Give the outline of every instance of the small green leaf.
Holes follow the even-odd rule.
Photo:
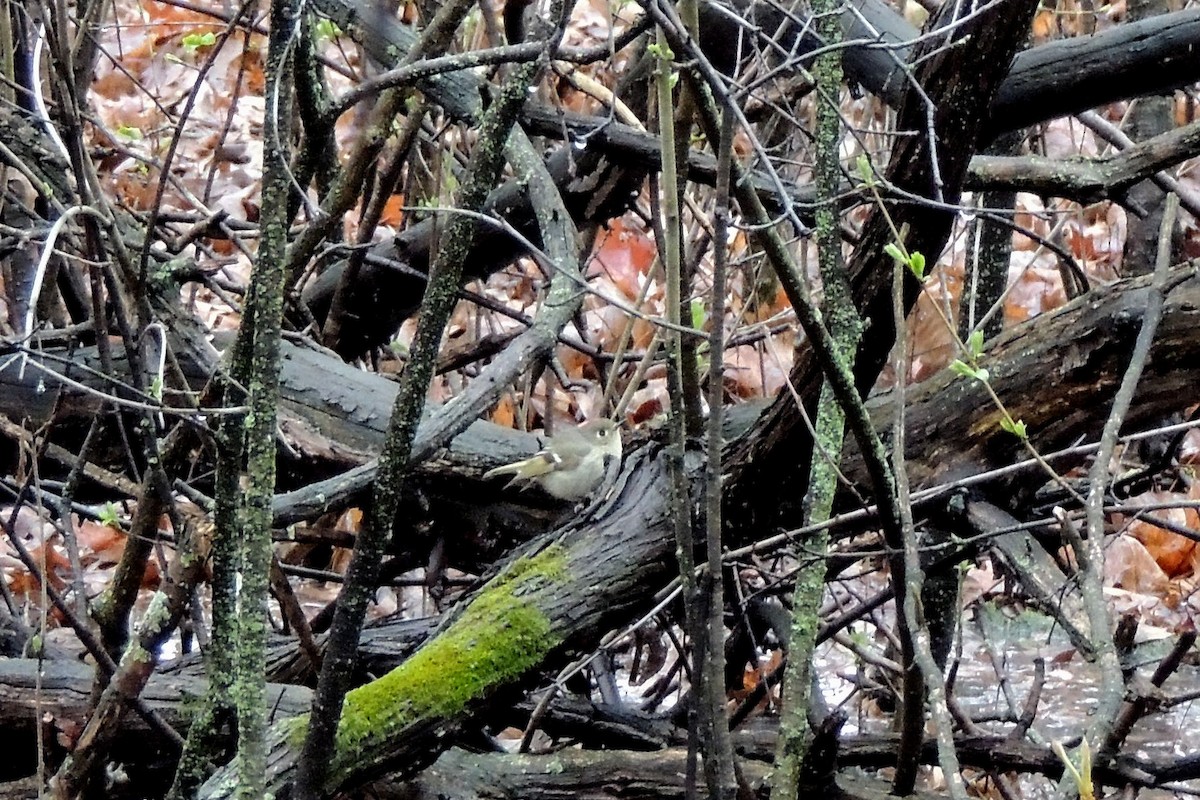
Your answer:
[[[926,267],[925,257],[919,252],[913,252],[908,259],[908,264],[909,268],[917,278],[923,280]]]
[[[856,161],[857,168],[860,176],[865,186],[870,187],[874,186],[874,173],[871,167],[870,159],[865,153],[859,155]]]
[[[108,502],[100,512],[98,516],[101,523],[115,528],[118,527],[119,515],[117,507],[112,502]]]
[[[120,138],[130,142],[139,141],[144,137],[139,128],[125,124],[120,124],[115,131],[116,135]]]
[[[1028,438],[1026,424],[1022,421],[1016,421],[1006,416],[1000,423],[1003,430],[1012,434],[1023,440]]]
[[[964,377],[973,378],[977,378],[977,369],[960,360],[956,359],[949,365],[951,370],[956,374]]]
[[[984,336],[982,330],[976,330],[971,332],[967,342],[967,348],[972,359],[977,359],[983,354],[983,346]]]
[[[320,19],[313,30],[318,41],[322,41],[331,40],[341,35],[342,31],[338,25],[329,19]]]
[[[691,328],[698,330],[702,329],[707,317],[704,303],[699,299],[693,299],[690,304],[691,322]]]
[[[674,61],[675,55],[669,46],[670,45],[654,43],[647,46],[647,51],[654,57],[661,60],[670,61]]]
[[[1088,740],[1084,738],[1078,751],[1080,758],[1078,768],[1067,754],[1063,745],[1059,741],[1052,742],[1052,748],[1064,765],[1067,773],[1075,783],[1080,800],[1095,800],[1095,788],[1092,776],[1092,759]]]
[[[884,248],[885,253],[892,257],[897,262],[901,264],[907,264],[908,260],[898,246],[894,243],[888,243]]]
[[[191,33],[183,36],[182,41],[184,48],[192,52],[201,47],[209,47],[214,45],[216,41],[216,36],[211,30],[203,33]]]

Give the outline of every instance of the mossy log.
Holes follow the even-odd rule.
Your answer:
[[[431,762],[462,723],[503,690],[514,687],[579,644],[593,646],[598,632],[631,618],[675,571],[664,461],[653,446],[634,453],[618,481],[604,496],[565,525],[522,548],[409,659],[385,676],[348,694],[341,718],[328,791],[347,788],[389,771],[411,776]],[[277,798],[287,798],[307,717],[284,720],[272,728],[268,783]],[[230,797],[234,774],[226,768],[205,784],[201,798]]]

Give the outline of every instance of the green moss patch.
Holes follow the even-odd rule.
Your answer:
[[[490,583],[451,626],[422,647],[410,659],[385,676],[348,694],[338,732],[336,762],[349,766],[370,753],[361,752],[386,741],[407,726],[420,721],[450,717],[462,711],[468,703],[495,688],[514,681],[539,664],[562,639],[533,599],[539,589],[562,581],[566,574],[566,550],[556,544],[533,556],[519,559]]]

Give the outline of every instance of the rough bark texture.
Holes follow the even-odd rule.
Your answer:
[[[1014,50],[1006,38],[1014,30],[1023,39],[1028,4],[1006,4],[988,17],[988,27],[1004,35],[982,37],[984,48],[996,61],[973,64],[951,52],[948,73],[963,76],[963,89],[978,91],[979,98],[963,97],[963,109],[988,115],[982,131],[977,124],[958,129],[952,127],[956,111],[937,96],[945,145],[973,155],[976,138],[986,141],[997,133],[1119,99],[1165,91],[1200,79],[1200,11],[1187,11],[1116,28],[1094,36],[1051,43],[1020,54],[1008,72]],[[376,262],[365,264],[347,304],[353,318],[343,322],[335,350],[350,357],[382,344],[419,303],[423,273],[427,273],[433,226],[423,222],[373,249]],[[551,158],[550,168],[577,223],[602,221],[624,212],[645,175],[646,163],[603,156],[603,134],[592,147],[572,155],[563,151]],[[860,46],[848,48],[843,58],[847,78],[897,106],[907,89],[904,74],[888,50]],[[376,24],[356,27],[350,0],[322,0],[318,5],[347,30],[363,28],[364,44],[380,63],[390,63],[413,42],[414,34],[403,26]],[[477,79],[464,72],[441,75],[420,85],[456,119],[469,121],[479,112]],[[476,245],[463,271],[474,278],[502,268],[524,250],[505,233],[481,224]],[[519,185],[508,184],[495,192],[487,205],[534,242],[539,242],[531,211]],[[729,53],[739,31],[727,14],[704,12],[701,41],[717,65],[729,66]],[[855,6],[884,42],[916,39],[917,31],[876,0],[860,0]],[[319,320],[326,314],[342,272],[335,266],[305,290],[305,301]],[[547,135],[561,135],[556,112],[529,106],[530,122],[541,120]],[[846,12],[844,23],[850,39],[871,39],[856,13]],[[782,16],[764,11],[765,3],[753,4],[764,32],[777,29]],[[924,133],[923,112],[910,104],[912,130]],[[895,57],[907,61],[907,48],[898,49]],[[798,47],[802,54],[813,48],[811,40]],[[898,184],[910,188],[898,173]]]
[[[593,646],[596,634],[624,620],[640,608],[671,571],[673,543],[666,508],[664,469],[654,448],[634,454],[631,465],[605,497],[565,527],[543,537],[523,549],[412,657],[386,676],[348,694],[343,712],[329,789],[357,784],[390,769],[410,776],[429,763],[460,724],[503,689],[517,685],[528,673],[575,644]],[[305,719],[298,717],[275,726],[268,780],[277,797],[285,797]],[[202,797],[229,797],[231,772],[224,771],[206,784]]]
[[[991,9],[956,32],[956,38],[967,37],[963,44],[942,50],[925,61],[916,77],[934,107],[931,112],[918,92],[909,92],[898,115],[897,129],[914,135],[899,137],[886,172],[887,182],[909,197],[936,199],[939,203],[957,204],[969,161],[983,137],[992,99],[1024,37],[1036,3],[1024,0]],[[878,209],[868,221],[849,265],[854,296],[868,329],[855,361],[855,376],[864,395],[875,382],[895,339],[891,305],[892,259],[883,249],[893,238],[892,230],[908,230],[907,251],[923,253],[932,264],[945,246],[954,214],[941,208],[914,202],[889,207],[890,220]],[[736,526],[773,527],[798,514],[797,503],[779,502],[779,498],[800,498],[811,445],[807,429],[791,395],[781,395],[756,424],[752,433],[736,446],[731,460],[729,520]],[[820,379],[820,367],[807,349],[799,353],[789,378],[813,416]],[[905,290],[907,304],[915,301],[917,287],[910,275]],[[943,44],[940,39],[927,45],[935,50]]]
[[[1064,447],[1097,434],[1126,365],[1146,306],[1149,278],[1141,278],[1098,289],[1071,304],[1004,333],[990,345],[985,363],[1000,398],[1014,418],[1026,422],[1032,442],[1042,453]],[[981,384],[952,374],[948,369],[908,392],[910,467],[914,489],[1008,463],[1020,457],[1024,449],[1017,438],[999,429],[1000,415]],[[1200,280],[1189,270],[1178,270],[1170,281],[1164,317],[1159,327],[1155,347],[1124,429],[1132,430],[1160,419],[1171,405],[1182,408],[1181,399],[1191,394],[1195,379],[1187,365],[1197,356],[1195,331],[1200,322]],[[851,474],[858,470],[853,454],[847,462]],[[879,419],[887,419],[881,405]]]
[[[1032,444],[1045,452],[1097,431],[1102,410],[1118,381],[1145,304],[1146,278],[1112,284],[1044,316],[1009,329],[990,343],[982,365],[989,370],[993,387],[1014,415],[1028,424]],[[383,419],[395,393],[395,382],[349,367],[316,351],[284,345],[281,393],[289,444],[301,452],[309,471],[292,475],[303,483],[371,457],[382,443]],[[997,414],[981,385],[947,370],[908,390],[907,453],[914,489],[1007,463],[1022,451],[1016,439],[998,429]],[[1149,363],[1126,428],[1130,429],[1186,408],[1199,376],[1200,340],[1192,334],[1200,325],[1200,279],[1184,269],[1173,276],[1156,342],[1156,355]],[[434,499],[469,496],[476,509],[502,498],[473,484],[486,469],[530,455],[538,448],[537,438],[477,421],[446,450],[419,468]],[[26,407],[26,398],[35,399],[38,379],[67,407],[85,411],[90,398],[61,381],[31,369],[21,381],[13,369],[0,373],[0,412],[16,416]],[[292,517],[292,508],[309,504],[316,489],[308,488],[280,497],[276,512]],[[889,397],[885,392],[868,401],[882,431],[890,414]],[[842,469],[859,483],[866,478],[851,444]],[[542,520],[551,523],[555,506],[547,502]],[[523,503],[537,501],[537,495],[525,494]],[[745,426],[755,407],[737,423]],[[81,365],[88,361],[82,353],[75,355]]]
[[[398,764],[407,775],[428,761],[444,739],[472,713],[573,647],[591,648],[606,628],[632,618],[670,573],[672,544],[664,514],[662,471],[654,454],[635,455],[615,496],[523,552],[527,561],[515,563],[397,673],[357,695],[348,712],[338,760],[338,782],[349,785]],[[1095,429],[1128,347],[1120,340],[1135,325],[1140,307],[1136,285],[1115,287],[1002,337],[988,366],[1015,414],[1029,424],[1036,444],[1045,447]],[[970,154],[988,134],[988,98],[1005,73],[1014,5],[1004,6],[1005,22],[982,18],[987,35],[973,37],[974,47],[952,48],[923,65],[924,86],[938,106],[933,121],[944,201],[956,200]],[[393,389],[387,382],[314,357],[290,401],[308,441],[303,452],[322,455],[306,464],[333,471],[373,450]],[[925,480],[1011,459],[1016,443],[997,431],[995,415],[970,382],[941,376],[912,395],[910,444],[927,470]],[[807,434],[798,424],[790,399],[780,401],[731,457],[734,479],[728,487],[738,510],[779,509],[770,515],[743,514],[734,544],[797,521],[797,507],[779,504],[779,498],[799,496],[796,465],[807,463]],[[1189,277],[1174,288],[1160,336],[1160,357],[1151,363],[1137,413],[1175,410],[1192,398],[1198,281]],[[853,268],[860,304],[872,318],[860,384],[868,387],[890,342],[884,227],[877,218],[868,228]],[[925,111],[909,101],[900,123],[916,133],[894,156],[888,179],[915,194],[931,194]],[[933,258],[945,238],[946,212],[897,206],[892,213],[912,226],[908,246]],[[312,516],[327,501],[314,490],[276,506],[277,520]],[[297,721],[278,728],[274,779],[287,779]],[[212,352],[194,337],[180,351],[203,378],[212,367]],[[604,191],[588,195],[589,207],[612,201],[611,209],[623,206],[622,179],[601,180]],[[812,362],[802,357],[792,378],[810,399],[818,383]],[[489,443],[457,463],[483,468],[508,455]],[[1179,46],[1180,60],[1170,72],[1183,81],[1196,70],[1193,47]],[[1187,17],[1171,16],[1174,34],[1200,39]],[[453,103],[440,93],[447,79],[438,78],[423,88],[449,108]],[[474,113],[479,91],[473,87],[464,98],[464,118]],[[382,325],[361,335],[350,351],[379,336]],[[26,385],[31,406],[49,398]],[[367,302],[354,312],[370,319],[376,307]],[[952,411],[969,415],[965,423],[948,424]],[[385,292],[370,300],[403,306]],[[440,668],[452,661],[473,674]],[[384,401],[378,410],[370,403],[376,390]],[[338,415],[353,408],[349,426]],[[16,370],[6,369],[0,378],[12,381]],[[52,389],[72,390],[48,379]],[[1146,86],[1123,86],[1134,94]],[[1012,123],[992,118],[992,126]]]
[[[458,798],[529,798],[549,800],[575,796],[605,800],[683,796],[683,776],[687,750],[677,746],[652,752],[568,750],[549,755],[478,754],[451,748],[411,783],[390,778],[371,784],[372,796],[416,800],[450,796]],[[0,659],[0,721],[4,721],[5,767],[0,780],[11,780],[33,767],[32,739],[36,708],[62,728],[84,722],[92,671],[80,662],[59,660]],[[956,743],[964,764],[978,769],[1058,775],[1063,766],[1051,749],[999,736],[959,736]],[[1097,767],[1096,778],[1112,786],[1130,781],[1135,785],[1185,780],[1200,774],[1200,757],[1126,756],[1105,767]],[[203,679],[154,676],[142,695],[149,705],[182,732],[190,718],[189,705],[206,692]],[[842,738],[837,757],[841,766],[883,769],[895,763],[895,736],[859,735]],[[742,770],[752,787],[761,787],[777,734],[772,725],[756,725],[735,734],[735,745],[742,758]],[[150,737],[150,732],[133,718],[122,733],[114,756],[134,765],[168,755],[165,743]],[[278,718],[305,712],[311,696],[305,687],[272,685],[268,693]],[[865,784],[841,777],[838,797],[866,797],[887,787],[881,783]],[[0,784],[0,796],[23,800],[36,794],[36,786]],[[932,738],[922,747],[921,758],[928,764],[936,757]],[[42,670],[40,697],[37,671]]]

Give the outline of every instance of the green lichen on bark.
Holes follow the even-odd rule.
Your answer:
[[[832,200],[840,189],[843,171],[838,157],[843,130],[839,109],[843,77],[839,53],[835,48],[817,58],[812,71],[822,98],[817,107],[814,172],[819,195],[826,199],[816,210],[816,231],[824,296],[821,313],[845,369],[852,369],[855,352],[862,334],[863,322],[854,302],[842,250],[838,208]],[[788,661],[785,672],[783,702],[771,797],[786,800],[815,791],[805,772],[813,737],[808,721],[813,657],[820,620],[819,610],[824,592],[829,533],[823,529],[805,543],[810,552],[819,554],[818,559],[805,559],[798,571],[793,594],[793,618],[788,640]],[[821,388],[806,502],[806,525],[828,520],[838,485],[836,465],[844,443],[845,415],[828,380]],[[819,0],[813,6],[818,33],[832,48],[842,39],[837,3]]]

